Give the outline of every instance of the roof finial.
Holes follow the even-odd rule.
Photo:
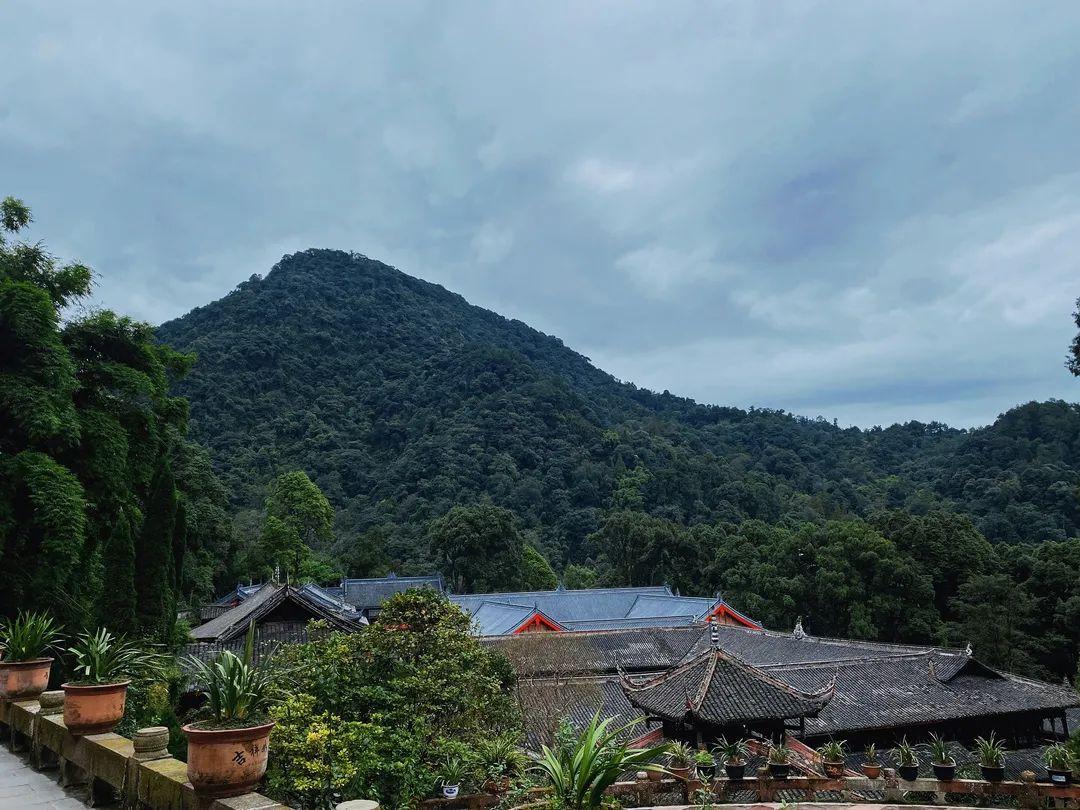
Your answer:
[[[929,678],[933,680],[937,680],[936,669],[936,663],[934,658],[931,654],[928,659],[928,674]]]
[[[281,583],[281,579],[280,564],[276,563],[275,565],[273,582],[277,583]]]
[[[970,641],[968,641],[965,648],[964,653],[967,657],[973,657],[973,649],[972,645]]]
[[[795,626],[792,633],[793,637],[797,639],[805,639],[807,635],[803,627],[801,614],[797,619]]]
[[[708,621],[710,626],[710,639],[712,647],[715,649],[719,648],[719,635],[718,624],[714,618],[710,617]]]

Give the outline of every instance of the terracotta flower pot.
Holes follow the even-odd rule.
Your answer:
[[[880,778],[882,769],[881,764],[873,765],[864,763],[861,767],[862,772],[867,778],[874,779]]]
[[[0,697],[12,700],[29,700],[37,697],[47,688],[53,659],[49,657],[17,662],[0,662]]]
[[[826,760],[823,764],[823,768],[825,776],[831,778],[842,778],[845,770],[845,763],[842,761],[831,762]]]
[[[129,681],[100,685],[61,684],[65,696],[63,714],[66,727],[73,736],[79,736],[105,733],[112,731],[123,718]]]
[[[252,792],[266,772],[270,733],[275,723],[270,723],[244,728],[222,729],[200,729],[190,724],[182,728],[188,739],[187,775],[197,795],[206,798],[224,798]]]
[[[683,767],[669,766],[668,770],[674,778],[685,781],[689,780],[690,766]]]

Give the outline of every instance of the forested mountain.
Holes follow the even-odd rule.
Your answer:
[[[965,431],[916,422],[866,431],[775,411],[711,406],[621,383],[554,338],[466,302],[462,297],[360,255],[328,250],[311,250],[285,257],[265,278],[253,277],[224,298],[159,327],[159,337],[181,351],[196,351],[199,360],[178,390],[191,400],[191,436],[207,446],[237,507],[258,506],[273,475],[289,468],[305,469],[337,508],[339,539],[381,527],[390,560],[406,566],[422,554],[422,527],[455,504],[489,500],[512,510],[557,567],[586,558],[585,538],[601,526],[608,509],[634,509],[686,525],[753,519],[790,524],[899,508],[918,514],[944,507],[967,515],[990,540],[1032,543],[1075,536],[1080,524],[1080,407],[1058,401],[1022,405],[981,430]]]

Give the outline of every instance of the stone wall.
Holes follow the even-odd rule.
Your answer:
[[[168,738],[167,729],[141,729],[132,740],[114,733],[75,737],[68,733],[62,717],[63,692],[45,692],[39,700],[20,702],[0,701],[0,733],[4,734],[12,751],[26,755],[30,766],[39,770],[56,769],[61,786],[86,785],[87,803],[91,806],[116,800],[121,806],[146,810],[288,810],[284,806],[255,792],[230,799],[201,800],[196,797],[186,775],[186,764],[170,756],[165,749]]]

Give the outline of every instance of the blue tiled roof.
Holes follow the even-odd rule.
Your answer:
[[[450,600],[472,615],[477,624],[479,635],[490,636],[513,632],[514,627],[509,627],[510,616],[523,616],[521,609],[536,610],[568,630],[590,630],[641,627],[673,627],[690,625],[701,621],[719,602],[714,598],[677,596],[666,586],[583,589],[569,590],[562,588],[550,591],[512,592],[482,594],[450,595]],[[503,610],[495,611],[494,605],[502,606]]]

